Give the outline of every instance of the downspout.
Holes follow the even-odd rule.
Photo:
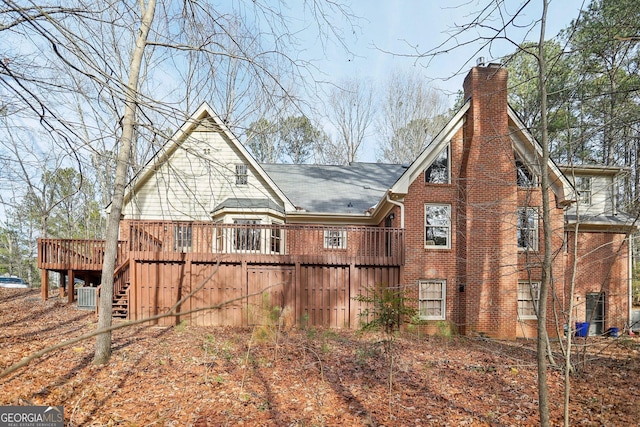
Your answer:
[[[387,202],[400,207],[400,228],[404,229],[405,227],[405,221],[404,204],[400,202],[392,200],[390,196],[389,192],[386,193],[386,198]]]

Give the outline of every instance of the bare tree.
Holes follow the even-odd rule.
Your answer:
[[[378,159],[382,161],[394,163],[411,163],[442,128],[448,120],[448,103],[447,98],[426,83],[425,79],[416,73],[408,72],[396,72],[390,76],[384,90],[377,128],[378,142],[379,146]]]
[[[327,117],[331,126],[336,128],[336,135],[333,141],[329,141],[322,147],[323,163],[346,164],[357,160],[362,143],[367,135],[367,131],[372,123],[375,112],[374,97],[373,89],[370,84],[360,79],[353,77],[340,82],[333,89],[329,95]]]
[[[6,41],[21,48],[20,55],[6,55],[7,60],[0,62],[0,85],[7,94],[7,109],[24,111],[33,126],[38,126],[56,141],[58,149],[70,154],[74,167],[98,166],[107,170],[112,167],[113,157],[117,158],[112,189],[106,179],[101,193],[110,196],[110,210],[107,228],[107,245],[102,275],[100,329],[110,331],[112,289],[119,224],[125,184],[168,139],[190,114],[194,105],[214,99],[220,115],[231,129],[247,129],[244,123],[261,116],[266,107],[277,112],[298,101],[290,88],[303,85],[298,83],[306,74],[306,63],[289,54],[292,39],[286,7],[274,7],[269,2],[249,1],[220,6],[196,2],[156,4],[155,0],[146,0],[135,5],[106,1],[69,3],[64,6],[45,6],[13,0],[3,0],[6,7],[0,12],[3,24],[0,29]],[[348,10],[338,3],[318,0],[308,0],[308,5],[319,31],[331,34],[333,29],[329,15],[333,13],[348,16]],[[98,336],[94,361],[103,364],[109,359],[111,338],[107,332]],[[313,84],[313,79],[309,78],[303,81]]]

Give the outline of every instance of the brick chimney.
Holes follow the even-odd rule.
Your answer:
[[[464,129],[464,144],[460,186],[460,200],[464,200],[458,213],[459,246],[458,251],[458,271],[463,291],[460,299],[462,328],[465,334],[482,333],[496,338],[511,339],[516,338],[517,296],[517,211],[518,203],[514,154],[508,126],[507,105],[507,70],[496,63],[472,68],[463,83],[465,100],[470,100],[471,105],[467,113]]]

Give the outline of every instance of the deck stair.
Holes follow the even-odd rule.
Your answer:
[[[127,258],[122,264],[117,267],[114,274],[113,293],[113,301],[112,305],[113,317],[120,319],[128,319],[129,299],[128,289],[130,285],[129,272],[129,259]]]
[[[129,304],[127,290],[129,283],[127,283],[126,288],[121,290],[116,294],[114,295],[112,307],[113,313],[113,318],[124,319],[128,319],[128,312]]]

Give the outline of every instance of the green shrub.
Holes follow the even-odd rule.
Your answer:
[[[409,306],[406,303],[411,300],[406,296],[406,289],[402,288],[393,288],[383,284],[378,284],[373,287],[366,288],[366,294],[361,294],[352,298],[357,301],[368,305],[360,314],[361,320],[361,330],[365,331],[372,330],[381,330],[388,334],[397,331],[405,320],[414,317],[417,311],[415,307]]]

